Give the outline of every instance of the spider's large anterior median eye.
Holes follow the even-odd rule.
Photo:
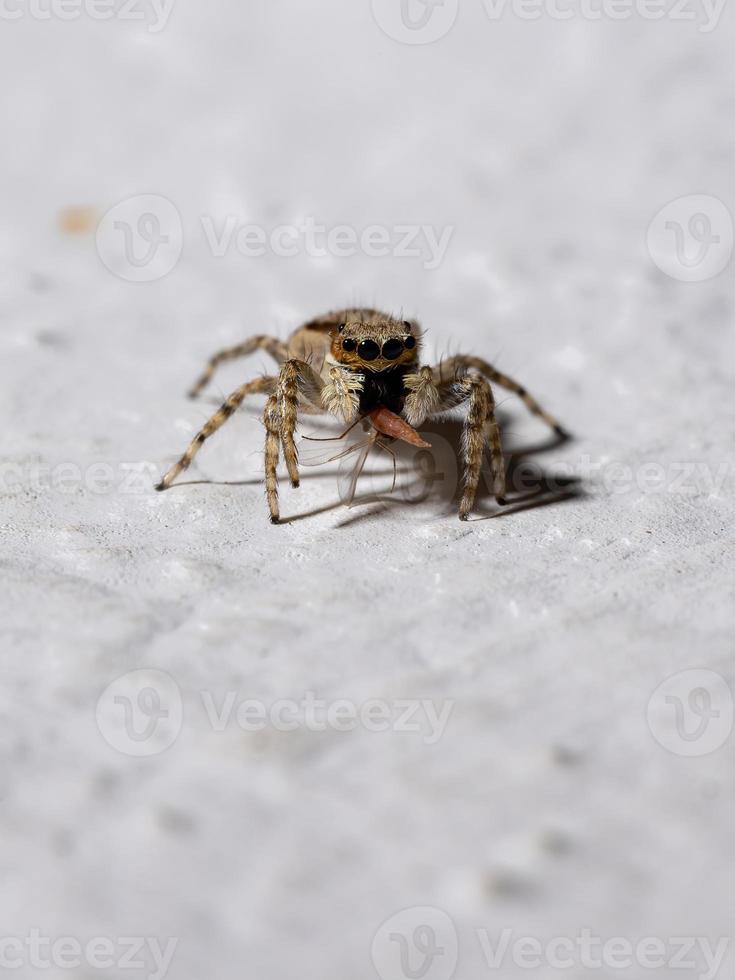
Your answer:
[[[372,340],[364,340],[359,344],[358,351],[360,358],[366,361],[371,361],[376,359],[380,353],[380,349],[377,343]]]
[[[391,338],[383,344],[382,350],[382,354],[385,359],[394,360],[398,358],[403,351],[403,341],[397,338]]]
[[[356,348],[356,340],[347,338],[342,343],[343,350],[353,352]]]

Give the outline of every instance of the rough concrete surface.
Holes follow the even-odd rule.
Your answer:
[[[733,10],[706,32],[699,20],[600,19],[504,16],[493,22],[481,3],[462,2],[455,27],[431,44],[403,44],[378,26],[369,2],[177,2],[161,31],[152,21],[34,18],[1,21],[2,103],[0,289],[3,439],[1,496],[3,607],[2,952],[19,977],[313,978],[317,980],[585,976],[733,976],[735,951],[709,967],[704,949],[732,935],[733,759],[733,281],[727,213],[735,208]],[[377,459],[359,489],[373,500],[342,507],[346,463],[305,469],[301,490],[281,489],[284,526],[269,525],[262,488],[262,400],[256,398],[207,445],[181,486],[159,495],[151,487],[226,391],[270,367],[265,353],[222,369],[206,399],[191,403],[184,393],[211,352],[261,331],[285,336],[305,318],[356,301],[421,318],[430,356],[461,350],[482,355],[522,381],[576,436],[559,446],[515,398],[498,391],[505,437],[544,494],[517,488],[505,513],[484,492],[476,521],[457,521],[452,453],[458,422],[426,427],[434,456],[400,455],[398,490],[390,497],[390,458]],[[445,255],[343,256],[298,244],[295,256],[215,254],[205,228],[221,233],[229,217],[271,231],[309,218],[324,226],[452,229]],[[137,283],[112,273],[115,225],[94,226],[113,205],[139,195],[163,195],[181,216],[183,254],[167,276]],[[579,953],[581,930],[635,949],[622,969],[608,950],[599,966]],[[541,943],[530,965],[511,946],[495,969],[482,954],[504,934]],[[34,935],[70,943],[42,970]],[[647,247],[648,227],[666,204],[684,198],[658,227],[663,245]],[[320,725],[300,705],[309,695],[332,707],[331,721]],[[155,966],[152,941],[179,940],[167,970]],[[576,951],[562,970],[545,944],[568,939]],[[131,970],[123,957],[126,936],[146,941]],[[698,940],[677,970],[675,937]],[[645,936],[655,940],[650,962],[634,946]],[[113,952],[86,947],[94,937],[108,937]],[[339,431],[307,419],[304,434]]]

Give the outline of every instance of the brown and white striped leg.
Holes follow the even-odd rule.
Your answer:
[[[277,395],[280,414],[280,436],[290,480],[293,487],[299,487],[298,454],[294,439],[299,403],[306,404],[312,408],[321,407],[321,395],[324,383],[319,374],[306,362],[293,358],[286,361],[282,367],[279,375]]]
[[[277,469],[279,458],[280,426],[280,412],[276,395],[271,395],[266,404],[264,412],[264,424],[266,431],[265,454],[265,471],[266,493],[271,522],[277,524],[279,520],[278,490]]]
[[[234,413],[249,394],[253,394],[273,391],[277,383],[276,377],[262,377],[246,383],[237,388],[225,401],[220,408],[205,424],[190,444],[183,456],[168,471],[156,487],[158,491],[168,489],[182,471],[186,470],[205,441],[219,429]]]
[[[282,448],[292,486],[299,487],[298,455],[294,438],[299,406],[312,411],[323,411],[321,400],[323,382],[319,374],[305,362],[297,359],[289,359],[284,364],[279,374],[276,393],[269,398],[264,414],[264,422],[266,430],[266,447],[265,458],[267,498],[272,522],[278,524],[279,518],[277,474],[277,466],[279,458],[279,442]]]
[[[464,488],[459,511],[460,520],[467,520],[473,508],[482,468],[485,448],[489,441],[495,482],[495,495],[499,503],[504,503],[505,483],[505,471],[499,432],[494,412],[494,400],[490,386],[486,379],[476,376],[471,376],[462,383],[469,387],[468,408],[462,439],[465,465]]]
[[[286,345],[278,339],[264,335],[257,335],[236,346],[222,350],[211,357],[204,371],[198,380],[189,391],[189,397],[196,398],[209,383],[218,367],[224,363],[253,353],[261,348],[271,355],[280,366],[288,357],[288,351]]]
[[[287,468],[292,487],[299,488],[298,452],[295,445],[294,437],[297,420],[297,416],[299,385],[299,362],[295,360],[289,360],[282,367],[279,378],[278,396],[281,420],[281,439]]]
[[[441,382],[460,376],[469,369],[475,369],[491,381],[517,394],[531,412],[542,420],[561,437],[565,437],[569,434],[554,417],[543,409],[536,399],[531,396],[525,388],[513,379],[495,369],[492,365],[480,358],[469,355],[458,355],[447,359],[433,369],[435,380]]]
[[[499,504],[505,504],[506,478],[500,431],[495,414],[495,402],[490,384],[485,378],[474,374],[452,381],[445,381],[436,386],[438,400],[434,414],[440,414],[467,402],[468,406],[462,438],[462,444],[465,467],[463,496],[460,505],[459,518],[467,521],[474,504],[483,464],[485,447],[489,445],[494,483],[494,494]]]

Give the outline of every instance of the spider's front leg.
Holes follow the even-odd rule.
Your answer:
[[[464,487],[459,514],[461,520],[467,520],[474,504],[483,462],[485,447],[489,444],[493,469],[495,498],[501,505],[505,503],[505,468],[499,427],[495,415],[495,402],[489,382],[479,374],[468,374],[455,380],[440,380],[439,368],[422,367],[418,373],[407,377],[405,382],[408,393],[405,400],[404,414],[411,426],[418,426],[430,416],[444,413],[464,403],[468,404],[462,439],[465,466]]]
[[[205,441],[215,433],[236,411],[248,395],[273,391],[277,380],[273,377],[263,377],[246,383],[237,388],[224,402],[218,411],[203,426],[180,459],[170,468],[156,487],[160,491],[168,489],[182,472],[188,468]]]
[[[266,491],[271,521],[278,524],[279,518],[277,468],[279,457],[279,440],[282,445],[287,468],[292,486],[299,487],[298,453],[294,440],[300,397],[310,408],[321,410],[324,384],[320,376],[306,362],[290,358],[283,365],[279,374],[276,394],[270,397],[264,410],[264,423],[266,431],[265,460]]]
[[[457,383],[457,387],[464,388],[468,402],[468,409],[462,438],[465,464],[464,489],[459,511],[460,520],[467,521],[473,507],[481,473],[485,447],[489,442],[494,480],[494,494],[498,503],[504,506],[506,489],[505,468],[500,433],[495,414],[495,402],[489,382],[478,375],[471,375]]]
[[[191,398],[196,398],[210,382],[219,366],[235,359],[247,356],[260,349],[266,350],[280,366],[287,358],[288,354],[286,345],[278,339],[265,335],[258,335],[250,338],[239,345],[219,351],[210,358],[204,371],[188,393]]]
[[[451,379],[465,374],[470,370],[478,372],[490,381],[513,392],[519,396],[532,414],[539,418],[548,426],[553,429],[560,438],[568,438],[569,434],[553,415],[547,412],[531,394],[523,386],[513,379],[497,370],[493,365],[478,357],[467,355],[456,355],[442,362],[433,369],[434,380],[439,383],[447,379]]]

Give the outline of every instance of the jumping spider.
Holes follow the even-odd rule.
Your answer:
[[[463,491],[459,509],[460,520],[467,520],[474,504],[486,446],[489,446],[494,478],[494,494],[498,503],[505,504],[505,466],[490,380],[516,393],[532,412],[563,437],[564,430],[523,387],[480,358],[458,354],[432,367],[420,365],[421,332],[416,321],[399,320],[373,309],[356,308],[337,311],[310,321],[295,331],[285,343],[269,336],[254,336],[240,345],[217,353],[190,392],[192,398],[200,394],[221,364],[263,348],[281,366],[278,375],[257,378],[238,387],[202,428],[178,462],[165,475],[155,489],[166,490],[189,465],[204,442],[228,420],[249,394],[263,393],[269,395],[265,408],[265,483],[271,522],[279,523],[277,468],[281,446],[292,486],[299,486],[298,454],[294,440],[298,412],[310,414],[329,413],[352,425],[360,421],[370,428],[372,441],[400,439],[415,445],[426,445],[415,430],[429,418],[466,404],[462,446],[465,467]]]

